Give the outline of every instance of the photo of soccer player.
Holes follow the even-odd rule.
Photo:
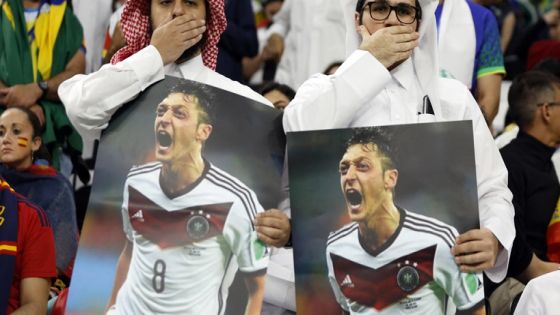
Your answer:
[[[329,303],[308,294],[309,286],[300,280],[317,282],[317,273],[325,272],[323,279],[328,278],[332,292],[324,292],[324,296],[334,296],[338,307],[331,314],[343,312],[351,314],[446,314],[449,298],[460,314],[485,314],[483,299],[484,295],[481,275],[461,272],[451,252],[451,248],[459,234],[455,227],[431,216],[415,212],[417,207],[423,208],[426,204],[415,198],[416,207],[402,205],[395,197],[407,192],[397,191],[400,175],[407,176],[403,171],[412,171],[408,166],[402,170],[396,160],[415,159],[416,167],[431,168],[429,159],[416,159],[427,156],[417,151],[430,152],[438,138],[425,132],[422,128],[435,128],[435,134],[446,129],[431,125],[359,128],[351,131],[339,130],[332,142],[342,145],[338,165],[339,194],[335,197],[342,197],[343,217],[331,212],[337,219],[325,220],[325,212],[319,216],[320,223],[330,223],[330,230],[324,244],[325,264],[311,272],[303,260],[313,260],[299,255],[306,252],[299,240],[307,234],[316,247],[316,237],[298,228],[308,217],[296,216],[299,211],[305,211],[292,196],[292,212],[294,216],[296,275],[298,314],[312,314]],[[412,151],[401,150],[400,144],[392,138],[406,138],[413,135],[417,143]],[[426,180],[426,184],[412,189],[428,194],[430,180]],[[446,166],[439,165],[433,177],[440,177],[436,173],[445,172]],[[290,166],[299,164],[292,157],[292,147],[290,147]],[[475,194],[473,216],[477,220]],[[315,283],[316,288],[325,289],[326,285]],[[301,148],[295,148],[296,154],[304,154]],[[307,140],[314,138],[307,132]]]
[[[256,214],[263,211],[263,202],[272,203],[276,196],[261,198],[271,184],[268,179],[258,185],[254,182],[262,181],[254,173],[242,175],[247,163],[252,163],[256,169],[268,164],[268,170],[260,170],[280,182],[272,152],[268,147],[269,134],[264,133],[256,138],[259,154],[251,158],[250,152],[219,150],[219,146],[227,146],[225,142],[251,141],[246,128],[242,138],[225,134],[223,129],[218,135],[221,139],[211,143],[215,131],[225,127],[222,121],[233,117],[231,111],[239,110],[240,104],[250,114],[253,104],[241,97],[234,98],[227,92],[198,83],[168,78],[165,82],[147,92],[151,95],[130,106],[151,107],[152,137],[135,137],[145,151],[143,159],[134,162],[126,175],[122,195],[122,223],[126,238],[117,262],[112,288],[106,302],[106,314],[227,314],[229,293],[246,314],[260,314],[269,249],[257,237],[253,221]],[[107,191],[102,185],[109,181],[106,177],[99,186],[94,183],[92,203],[88,209],[88,216],[98,207]],[[276,116],[267,111],[262,116],[257,109],[251,118],[268,120],[270,130]],[[229,289],[237,274],[246,289],[246,295]],[[132,131],[118,122],[114,122],[120,134]],[[219,155],[229,155],[230,163],[223,163]],[[115,152],[108,153],[100,152],[100,157],[114,156]],[[228,98],[237,104],[225,104],[220,100]],[[268,159],[267,163],[255,163],[254,159]],[[76,293],[77,289],[70,291],[70,303]],[[256,190],[248,187],[248,182],[255,185]],[[119,145],[114,138],[110,143]],[[78,256],[77,270],[81,262]],[[233,107],[224,112],[226,106]],[[100,147],[105,145],[103,137]]]

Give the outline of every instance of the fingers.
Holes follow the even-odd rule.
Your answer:
[[[264,216],[260,216],[255,219],[255,225],[260,226],[266,226],[278,229],[280,229],[286,224],[280,220],[276,218]]]
[[[367,38],[371,36],[371,35],[367,29],[364,25],[360,25],[359,28],[360,34],[362,38],[362,40],[366,40]]]
[[[412,53],[413,49],[417,47],[418,45],[418,43],[415,39],[415,41],[400,43],[398,43],[394,44],[394,48],[395,53],[410,52],[410,54]]]
[[[255,219],[255,225],[258,227],[264,226],[265,227],[269,227],[282,230],[285,234],[290,232],[290,223],[288,217],[281,211],[277,209],[271,209],[264,212],[258,213]]]
[[[482,231],[478,229],[473,229],[459,235],[456,239],[456,244],[460,244],[476,240],[480,240],[484,237],[481,235]]]
[[[285,232],[280,229],[267,226],[258,226],[257,228],[256,226],[257,233],[260,234],[264,235],[272,239],[276,240],[280,239],[284,237],[284,233]]]
[[[160,24],[160,26],[155,29],[151,39],[151,43],[159,52],[164,63],[164,65],[177,60],[185,50],[193,46],[201,40],[206,29],[205,20],[196,19],[191,15],[181,15],[169,21],[170,17],[167,18],[165,23]]]
[[[257,214],[255,221],[255,225],[258,237],[262,241],[269,245],[277,247],[282,247],[288,242],[291,232],[291,226],[288,217],[281,211],[277,209],[272,209]]]
[[[396,35],[397,34],[410,34],[414,33],[418,34],[412,26],[406,25],[395,25],[397,26],[392,26],[384,28],[384,30],[390,34]]]
[[[456,243],[456,245],[452,247],[452,253],[455,255],[463,255],[467,254],[491,249],[491,245],[486,242],[479,240],[472,240],[474,241],[464,242],[460,244]]]
[[[266,235],[261,233],[257,233],[257,235],[258,239],[265,243],[266,245],[271,246],[278,247],[282,247],[283,245],[278,239],[274,239]]]
[[[495,261],[493,255],[489,252],[479,252],[471,254],[465,255],[455,257],[455,261],[460,268],[461,272],[480,272],[488,269],[494,266]]]
[[[267,210],[266,211],[257,213],[257,217],[269,217],[267,216],[274,217],[287,217],[283,212],[277,209],[272,208]]]
[[[269,245],[277,247],[281,247],[285,245],[289,239],[289,235],[285,234],[285,231],[278,229],[269,227],[261,226],[256,227],[257,232],[257,236],[260,240]]]
[[[450,250],[455,257],[455,262],[459,265],[462,272],[477,272],[486,270],[493,267],[495,263],[498,251],[498,241],[490,230],[484,228],[470,230],[462,234],[457,237],[455,246]]]
[[[361,25],[360,24],[359,31],[362,37],[362,44],[360,45],[360,49],[368,51],[380,62],[389,69],[398,63],[409,58],[411,55],[414,48],[418,47],[419,34],[410,26],[392,26],[380,29],[370,35],[365,26]]]
[[[402,43],[417,42],[419,35],[416,31],[412,33],[396,34],[394,35],[394,39],[396,43]]]

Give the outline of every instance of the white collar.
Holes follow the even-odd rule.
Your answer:
[[[415,79],[415,74],[411,58],[409,58],[401,64],[392,70],[391,73],[394,79],[405,89],[410,91],[413,87],[412,85]]]
[[[184,78],[194,80],[199,77],[200,73],[205,67],[202,58],[201,54],[200,54],[180,64],[172,63],[165,66],[165,73],[178,75],[179,74]]]

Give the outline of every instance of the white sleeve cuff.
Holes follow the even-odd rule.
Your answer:
[[[356,50],[348,57],[338,70],[335,75],[344,79],[347,85],[351,87],[361,100],[365,101],[373,99],[387,84],[391,79],[391,73],[374,57],[369,52],[362,50]]]
[[[149,45],[126,59],[122,62],[126,67],[133,70],[137,77],[142,91],[143,91],[148,87],[158,81],[164,79],[164,74],[163,61],[157,49],[153,46]]]

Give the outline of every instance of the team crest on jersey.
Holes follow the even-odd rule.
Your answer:
[[[200,240],[205,238],[208,234],[210,229],[210,225],[208,219],[210,219],[210,215],[205,213],[201,210],[197,211],[199,212],[192,211],[190,217],[188,218],[186,227],[187,233],[191,239],[196,240]]]
[[[417,263],[415,262],[411,264],[408,260],[403,264],[398,264],[399,269],[397,273],[397,284],[399,288],[406,292],[410,292],[417,288],[420,282],[420,278],[417,268],[416,270]]]

